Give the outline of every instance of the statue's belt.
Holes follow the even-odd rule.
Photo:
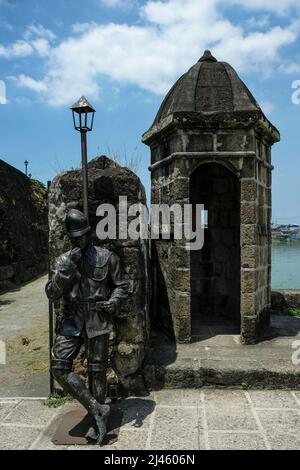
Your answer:
[[[107,301],[105,300],[101,300],[103,301],[71,301],[66,304],[66,308],[72,310],[78,310],[82,312],[97,311],[99,311],[97,312],[103,311],[103,303]]]

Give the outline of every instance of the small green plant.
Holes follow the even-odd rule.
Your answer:
[[[244,381],[242,383],[241,381],[241,386],[244,390],[248,390],[250,388],[250,384],[247,383],[249,382]]]
[[[289,316],[297,317],[300,318],[300,308],[289,308],[288,313]]]
[[[63,405],[68,402],[72,401],[73,399],[71,395],[61,395],[57,393],[52,393],[54,394],[50,394],[48,398],[44,404],[50,408],[57,408]]]
[[[297,308],[288,308],[284,310],[273,310],[272,313],[273,315],[286,316],[290,316],[300,318],[300,309],[299,307]]]

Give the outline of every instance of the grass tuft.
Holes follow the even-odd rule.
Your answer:
[[[45,405],[49,407],[50,408],[57,408],[73,400],[73,397],[70,395],[62,395],[55,393],[52,394],[51,393],[45,403]]]

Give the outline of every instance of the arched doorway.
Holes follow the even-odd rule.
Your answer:
[[[206,224],[204,235],[204,245],[202,249],[197,251],[191,251],[190,264],[191,290],[192,336],[202,335],[203,327],[210,325],[217,325],[219,333],[229,333],[232,327],[235,331],[240,325],[240,193],[239,178],[222,164],[213,162],[199,165],[190,176],[190,202],[194,205],[204,203]]]

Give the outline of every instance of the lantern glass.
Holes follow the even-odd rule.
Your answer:
[[[81,97],[70,109],[72,110],[74,127],[77,130],[81,132],[87,132],[92,131],[93,127],[94,118],[95,110],[90,104],[85,97]]]

